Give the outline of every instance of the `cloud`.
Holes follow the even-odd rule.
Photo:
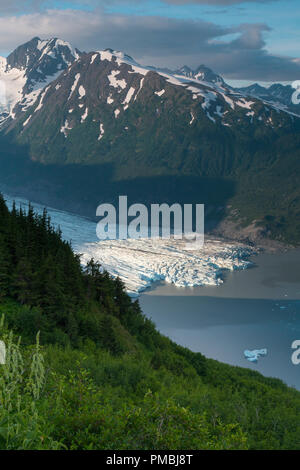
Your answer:
[[[148,0],[66,0],[62,1],[56,0],[0,0],[0,14],[20,13],[20,12],[24,13],[35,12],[46,8],[60,8],[59,4],[63,5],[64,8],[71,7],[77,4],[78,5],[83,7],[87,6],[93,8],[114,4],[122,4],[122,3],[139,5]],[[278,0],[160,0],[164,3],[176,5],[189,5],[194,4],[205,5],[222,6],[236,5],[246,3],[271,3]]]
[[[240,4],[245,3],[270,3],[278,0],[162,0],[166,3],[177,5],[195,4],[212,5],[217,5],[224,6]]]
[[[11,1],[4,0],[0,0],[0,13],[2,14],[22,12],[31,12],[40,8],[40,7],[43,3],[43,0],[9,0]]]
[[[124,51],[144,64],[148,64],[174,68],[184,64],[195,67],[202,63],[231,79],[265,80],[270,81],[296,80],[300,78],[300,59],[271,55],[265,49],[264,35],[271,29],[263,23],[251,24],[243,24],[232,27],[221,26],[214,23],[200,20],[188,20],[151,16],[130,16],[118,14],[109,14],[99,10],[93,12],[73,10],[49,10],[24,15],[0,17],[0,44],[3,52],[8,52],[17,46],[37,35],[43,38],[60,37],[67,40],[80,49],[87,51],[102,49],[109,47]]]

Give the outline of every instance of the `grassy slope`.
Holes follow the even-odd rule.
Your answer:
[[[201,356],[176,345],[155,331],[132,335],[115,319],[113,327],[113,335],[123,351],[117,354],[113,353],[110,347],[100,347],[86,337],[76,349],[70,345],[51,344],[43,346],[46,370],[46,382],[37,405],[42,423],[40,433],[47,436],[48,445],[51,439],[66,448],[91,449],[197,449],[201,448],[220,449],[226,448],[275,449],[299,449],[299,435],[300,393],[286,386],[279,380],[267,378],[249,370],[230,366],[211,360],[206,360]],[[26,319],[29,310],[10,300],[1,305],[0,311],[5,313],[10,324],[19,324],[15,317]],[[19,325],[18,330],[23,330],[25,342],[32,343],[32,330],[26,341],[26,329]],[[23,348],[27,354],[33,348],[29,345]]]

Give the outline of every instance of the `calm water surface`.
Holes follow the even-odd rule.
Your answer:
[[[224,276],[224,282],[221,286],[213,287],[179,288],[169,285],[161,284],[145,292],[140,299],[141,305],[146,315],[152,318],[160,331],[178,343],[188,347],[194,351],[199,351],[209,357],[234,365],[251,368],[265,375],[280,378],[290,385],[300,389],[300,366],[293,365],[291,361],[292,350],[291,345],[293,341],[300,338],[300,249],[284,253],[274,254],[261,254],[253,258],[255,266],[245,271],[228,272]],[[243,353],[244,349],[260,349],[268,348],[268,355],[254,364],[245,359]]]

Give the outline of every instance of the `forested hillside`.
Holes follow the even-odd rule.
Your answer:
[[[0,312],[3,316],[0,326],[0,338],[7,346],[7,363],[0,366],[0,449],[300,449],[300,393],[286,386],[279,380],[266,378],[255,372],[219,363],[177,345],[159,333],[151,321],[144,317],[137,301],[132,301],[125,292],[121,281],[113,279],[92,261],[83,269],[68,243],[62,241],[60,233],[54,230],[46,213],[42,216],[36,216],[30,207],[27,213],[15,207],[9,212],[2,197],[0,203]]]

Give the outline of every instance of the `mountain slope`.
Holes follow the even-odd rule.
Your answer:
[[[177,75],[171,75],[139,66],[130,57],[109,51],[101,51],[97,53],[84,54],[65,72],[45,88],[31,108],[25,113],[20,113],[6,130],[15,134],[19,143],[29,145],[32,159],[46,163],[101,163],[114,160],[122,148],[127,149],[121,153],[127,157],[129,148],[132,156],[142,152],[139,158],[147,168],[150,158],[156,165],[179,171],[186,167],[189,173],[192,158],[198,160],[192,171],[201,174],[201,142],[205,141],[211,147],[212,139],[220,140],[219,153],[224,155],[233,135],[242,134],[250,142],[258,132],[270,137],[273,133],[289,131],[296,125],[294,117],[256,99],[248,99],[230,89],[222,82],[215,83]],[[175,162],[171,161],[167,145],[176,153],[183,145],[185,155],[180,154]],[[212,163],[217,173],[226,168],[226,161]],[[152,146],[152,158],[146,147]],[[218,155],[212,153],[211,158],[220,159]]]
[[[209,68],[202,64],[194,70],[187,66],[186,65],[182,67],[178,70],[173,73],[176,75],[183,75],[189,78],[193,78],[202,81],[210,82],[216,84],[223,85],[229,88],[225,83],[222,77],[219,75],[215,73]]]
[[[137,64],[130,56],[120,52],[107,50],[82,54],[46,86],[31,107],[22,110],[15,106],[14,119],[10,118],[3,122],[0,137],[2,141],[1,155],[3,182],[29,190],[26,195],[32,197],[35,186],[37,199],[52,203],[93,216],[98,202],[114,200],[123,192],[134,202],[204,202],[213,219],[238,213],[236,220],[244,225],[251,225],[255,220],[263,227],[259,232],[296,242],[300,235],[300,227],[295,225],[300,210],[299,175],[299,140],[300,118],[286,107],[260,98],[247,96],[227,86],[223,79],[202,65],[194,72],[185,67],[174,73]],[[13,164],[17,157],[20,170],[15,176]]]
[[[70,247],[52,227],[46,213],[39,217],[30,209],[9,211],[0,195],[0,313],[6,316],[0,323],[0,340],[8,344],[6,364],[0,367],[0,394],[7,399],[1,401],[1,422],[0,449],[70,449],[74,450],[183,449],[299,449],[300,410],[300,392],[287,386],[277,379],[264,377],[255,371],[220,363],[176,344],[159,333],[152,322],[142,314],[139,304],[127,295],[120,280],[113,279],[92,261],[84,269]],[[7,326],[14,331],[16,338],[9,333]],[[35,338],[38,332],[38,339],[42,345],[36,344]]]

